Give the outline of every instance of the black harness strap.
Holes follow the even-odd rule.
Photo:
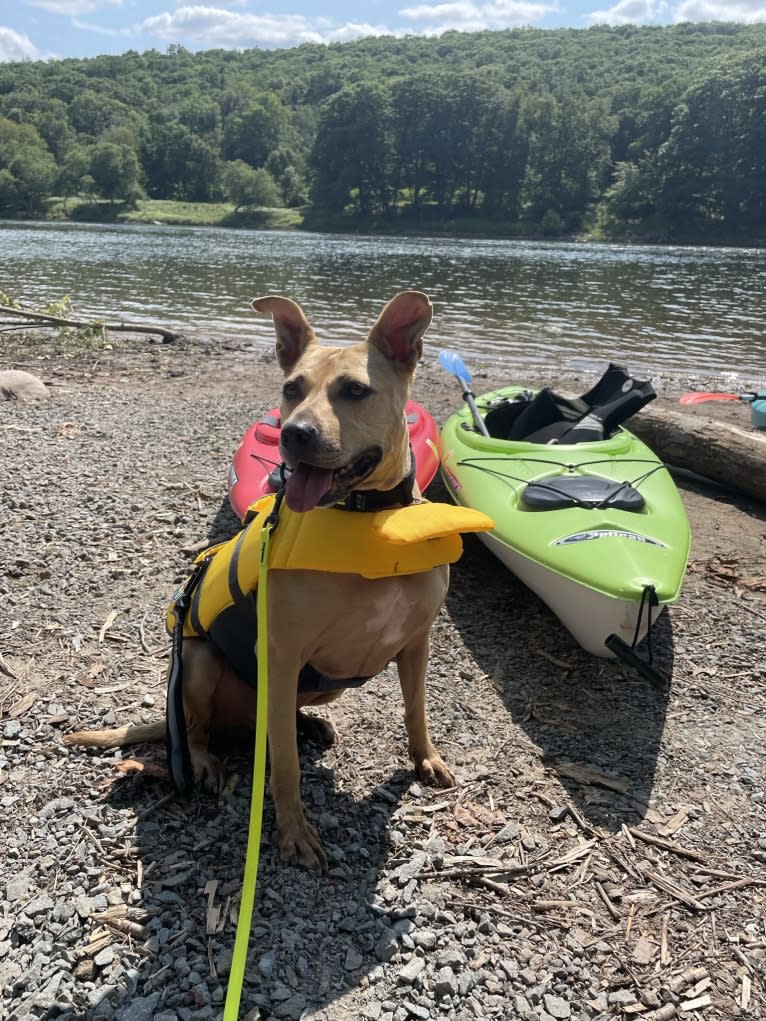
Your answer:
[[[185,794],[190,791],[194,783],[183,705],[183,666],[182,653],[184,622],[194,596],[198,590],[199,584],[211,560],[209,558],[198,563],[184,585],[174,604],[175,624],[173,629],[167,690],[166,713],[166,746],[168,766],[172,780],[179,793]]]

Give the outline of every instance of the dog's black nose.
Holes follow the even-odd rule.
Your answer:
[[[311,449],[318,437],[318,431],[313,424],[305,422],[288,422],[281,428],[280,443],[284,453],[292,455],[297,458]]]

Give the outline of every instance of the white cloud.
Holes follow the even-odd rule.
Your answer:
[[[300,15],[257,15],[232,12],[219,7],[183,6],[174,11],[151,17],[142,22],[140,29],[161,40],[175,42],[182,40],[201,42],[214,47],[232,47],[241,48],[258,46],[267,47],[293,46],[308,42],[319,43],[349,40],[371,35],[388,34],[388,29],[364,24],[331,25],[324,19],[310,19]]]
[[[27,0],[27,5],[40,8],[50,13],[66,17],[74,17],[93,12],[108,7],[121,7],[123,0]]]
[[[586,20],[592,24],[601,24],[618,25],[643,22],[654,18],[657,12],[655,0],[622,0],[607,10],[595,11],[587,15]]]
[[[456,0],[452,2],[430,4],[426,3],[402,9],[399,13],[412,21],[427,25],[430,32],[439,32],[448,30],[475,31],[516,27],[530,24],[559,9],[556,2],[526,2],[522,0],[497,0],[487,3],[475,2],[471,0]]]
[[[79,30],[85,31],[111,38],[130,38],[135,36],[135,29],[131,27],[126,27],[114,29],[87,22],[77,18],[72,18],[72,25]]]
[[[766,2],[762,0],[684,0],[675,8],[673,17],[675,22],[688,21],[696,22],[709,21],[723,21],[753,23],[766,21]]]
[[[26,35],[21,34],[10,28],[0,26],[0,63],[5,62],[25,60],[35,60],[44,59],[44,56]]]

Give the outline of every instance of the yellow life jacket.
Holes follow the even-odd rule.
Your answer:
[[[331,508],[317,508],[308,513],[292,512],[283,502],[270,543],[269,569],[308,570],[356,574],[372,579],[425,572],[437,566],[455,562],[463,552],[460,532],[488,531],[495,527],[493,520],[480,512],[452,505],[424,501],[404,507],[370,512],[354,512]],[[190,609],[184,620],[183,637],[205,637],[212,641],[248,683],[256,684],[257,670],[253,650],[255,639],[255,602],[253,595],[258,583],[260,560],[260,534],[266,518],[274,508],[275,496],[270,494],[253,505],[255,515],[246,527],[230,540],[206,550],[197,557],[195,564],[207,564],[191,595]],[[178,591],[167,611],[167,629],[172,633],[176,621],[175,608]]]

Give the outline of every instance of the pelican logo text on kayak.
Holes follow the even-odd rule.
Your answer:
[[[660,547],[667,548],[665,543],[631,531],[602,529],[577,532],[555,541],[554,545],[566,545],[605,538],[622,538]]]

